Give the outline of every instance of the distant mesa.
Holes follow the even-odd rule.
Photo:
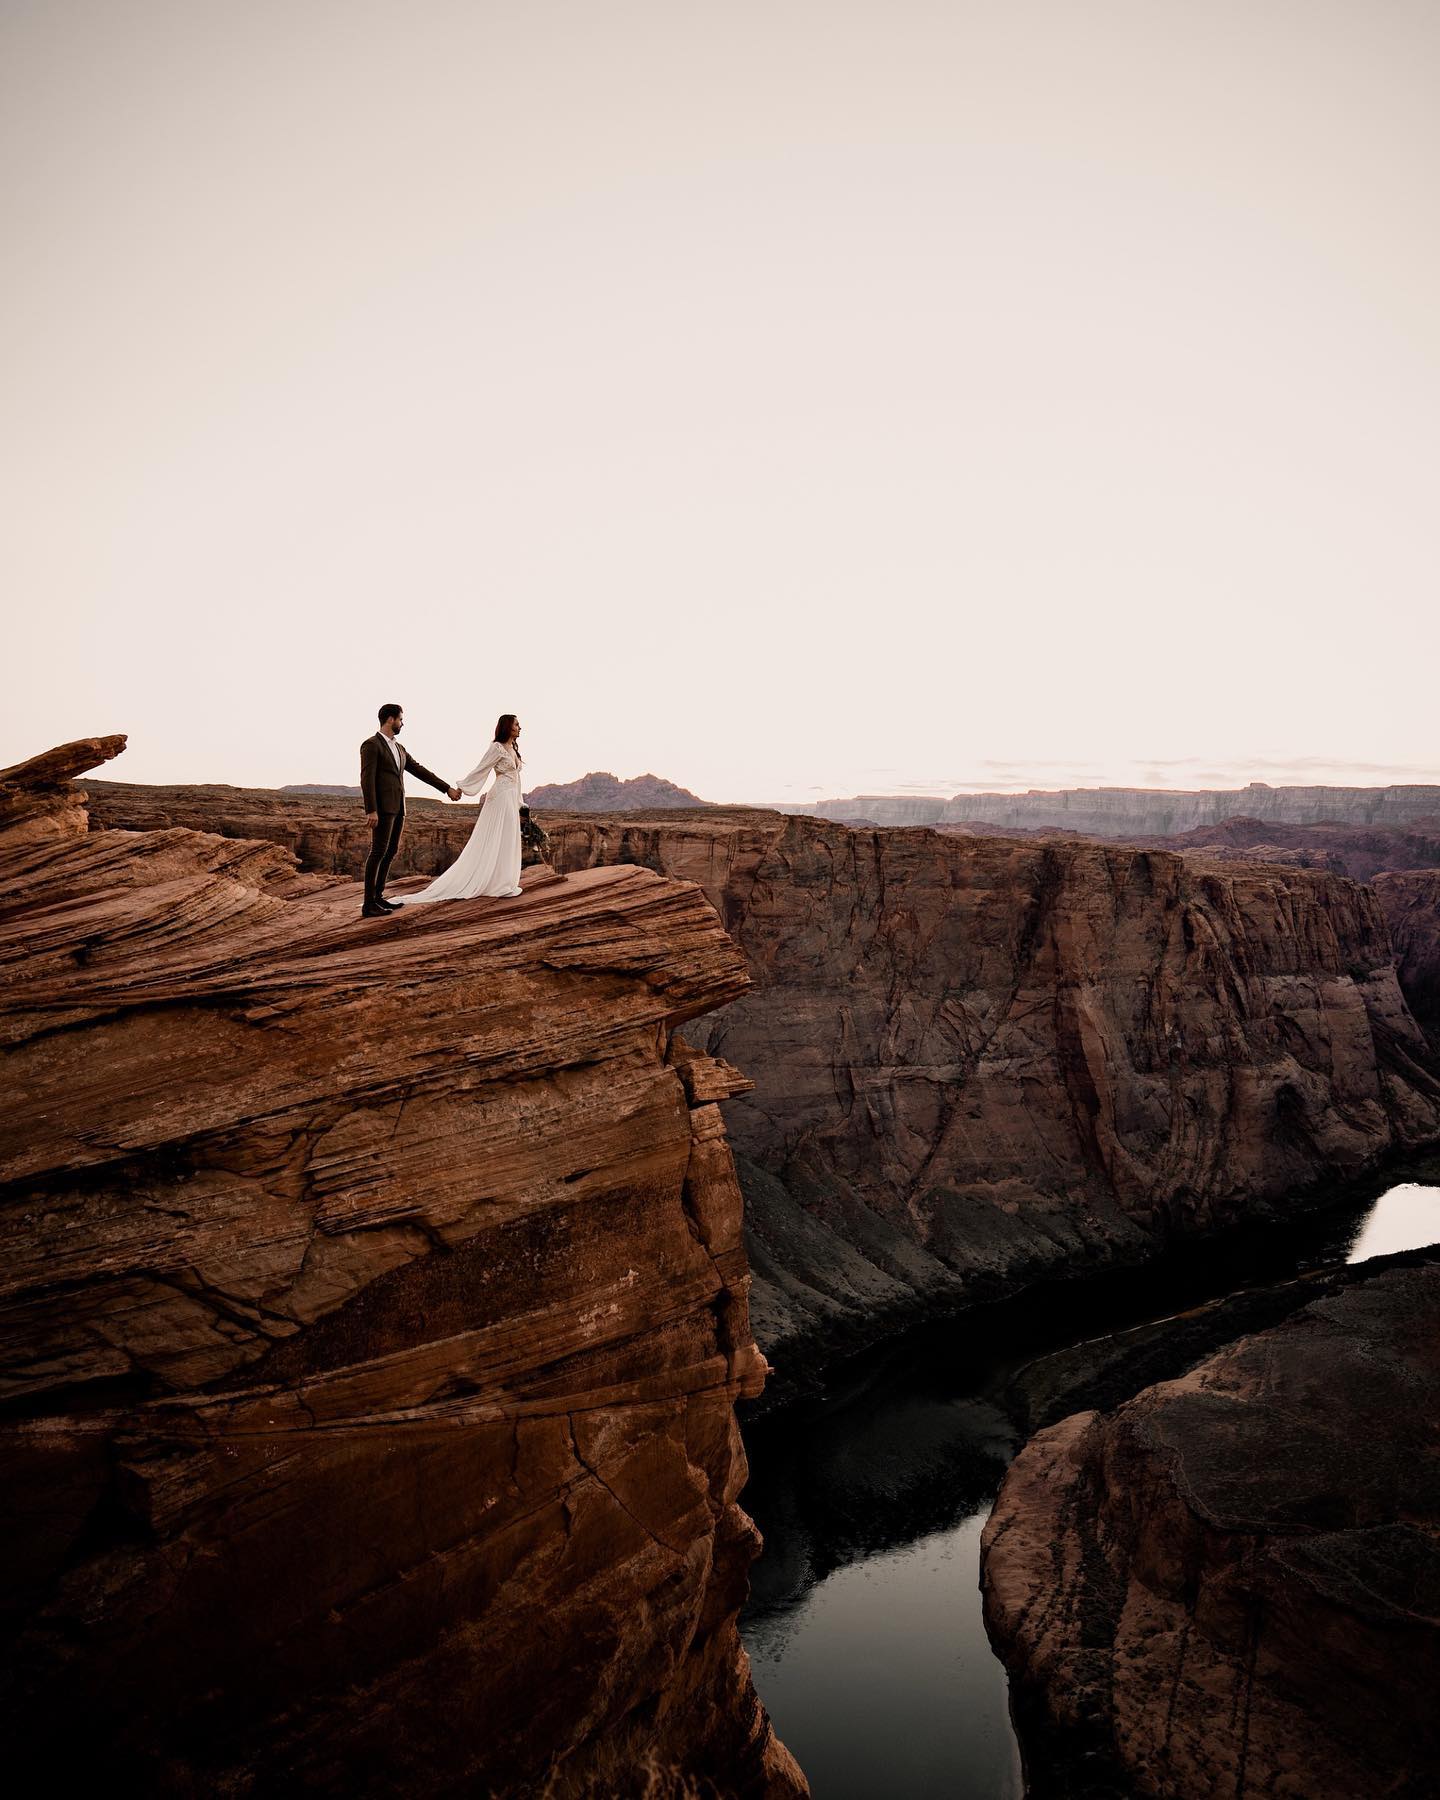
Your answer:
[[[340,784],[287,784],[278,791],[284,793],[335,796],[361,796],[360,786]]]
[[[1366,788],[1338,786],[1272,786],[1257,781],[1242,789],[1185,791],[1115,787],[1005,793],[958,794],[952,797],[905,795],[864,795],[805,804],[780,803],[777,809],[853,824],[865,819],[881,826],[973,825],[986,832],[1020,829],[1115,838],[1180,834],[1239,817],[1274,824],[1334,823],[1359,826],[1407,827],[1440,814],[1440,785],[1400,785]]]
[[[638,812],[660,809],[706,807],[712,804],[670,781],[648,773],[624,781],[608,771],[588,773],[574,782],[543,785],[526,791],[531,806],[582,812]]]

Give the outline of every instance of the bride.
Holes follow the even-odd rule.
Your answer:
[[[520,815],[522,759],[518,747],[521,724],[514,714],[502,714],[497,723],[494,738],[475,769],[458,784],[466,795],[479,794],[493,770],[494,782],[469,839],[459,857],[426,888],[414,894],[395,897],[402,906],[482,896],[515,897],[523,892],[519,884],[522,852]]]

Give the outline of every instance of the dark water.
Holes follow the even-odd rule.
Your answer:
[[[753,1475],[743,1499],[767,1539],[741,1625],[759,1693],[819,1800],[947,1795],[955,1800],[1006,1800],[1024,1793],[1003,1668],[990,1649],[982,1621],[978,1571],[979,1536],[1004,1470],[1025,1439],[1014,1419],[1013,1377],[1038,1356],[1192,1312],[1218,1297],[1285,1282],[1298,1274],[1440,1241],[1440,1162],[1411,1171],[1413,1179],[1349,1194],[1295,1222],[1252,1229],[1187,1249],[1160,1265],[1037,1290],[1010,1305],[921,1329],[834,1372],[825,1395],[745,1428]]]

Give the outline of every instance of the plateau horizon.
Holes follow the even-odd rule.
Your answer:
[[[870,796],[947,800],[969,795],[1017,795],[1075,791],[1136,790],[1183,794],[1321,786],[1367,789],[1440,785],[1440,764],[1357,762],[1304,755],[1287,760],[1256,757],[1231,761],[1201,759],[1145,759],[1107,764],[1097,761],[992,762],[956,775],[908,775],[898,766],[855,765],[824,781],[793,776],[764,783],[729,781],[713,765],[692,767],[684,756],[636,761],[598,755],[581,765],[545,753],[542,729],[534,731],[535,751],[525,759],[525,787],[566,786],[600,775],[619,782],[668,781],[708,804],[770,806],[827,804]],[[146,745],[142,734],[133,734],[120,779],[152,785],[215,785],[278,789],[359,789],[353,750],[341,745],[319,763],[277,768],[274,748],[260,739],[265,753],[226,758],[227,767]],[[426,731],[422,723],[408,734],[432,760],[447,766],[473,760],[471,739],[454,731]],[[17,763],[34,753],[34,743],[0,732],[0,766]]]

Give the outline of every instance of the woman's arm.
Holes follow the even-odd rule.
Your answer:
[[[485,752],[476,768],[458,784],[462,792],[471,795],[478,794],[484,786],[492,770],[494,770],[503,753],[503,747],[497,742],[492,742]]]

